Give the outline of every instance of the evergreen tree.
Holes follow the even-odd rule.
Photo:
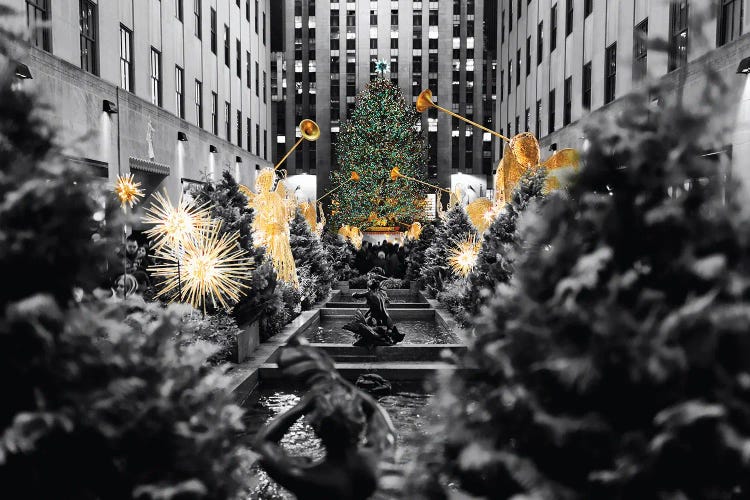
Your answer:
[[[498,283],[507,283],[512,275],[512,255],[521,243],[518,239],[517,226],[518,220],[527,208],[533,201],[542,199],[546,178],[546,170],[541,168],[533,172],[527,173],[520,181],[513,193],[510,201],[495,219],[484,235],[481,249],[478,256],[476,266],[468,276],[463,290],[461,302],[468,318],[474,317],[491,295]]]
[[[327,296],[334,278],[334,274],[330,264],[323,245],[318,237],[312,233],[308,224],[301,212],[297,210],[296,214],[290,225],[290,239],[292,251],[297,269],[300,282],[300,288],[303,299],[302,307],[307,308]]]
[[[266,258],[264,246],[254,246],[252,237],[253,209],[248,206],[246,197],[239,189],[239,185],[228,171],[224,171],[220,182],[216,184],[207,183],[194,193],[198,205],[211,203],[211,217],[222,221],[222,232],[239,232],[239,244],[254,261],[254,268],[248,277],[248,288],[232,310],[232,315],[240,326],[258,318],[261,336],[265,339],[277,333],[291,318],[293,306],[284,308],[285,306],[272,263]]]
[[[136,301],[83,299],[72,290],[91,281],[83,279],[101,272],[96,263],[106,261],[105,246],[93,242],[106,240],[106,234],[92,233],[101,215],[93,198],[113,195],[97,188],[82,168],[66,162],[55,142],[55,131],[43,123],[35,99],[11,88],[12,70],[0,69],[0,262],[6,277],[17,277],[0,294],[0,431],[0,482],[5,496],[29,498],[165,498],[227,499],[246,489],[249,477],[239,472],[247,451],[238,445],[237,433],[242,431],[241,409],[235,405],[224,374],[204,364],[214,350],[203,343],[184,347],[175,338],[184,311]],[[116,240],[121,236],[122,220],[110,220]],[[5,53],[4,32],[0,36],[0,53]]]
[[[425,264],[425,254],[428,248],[432,245],[440,225],[440,221],[437,220],[424,223],[420,236],[418,240],[410,239],[405,244],[406,260],[407,266],[405,279],[409,281],[415,281],[420,283],[420,289],[424,283],[423,269]]]
[[[398,167],[403,174],[424,180],[427,160],[427,147],[424,139],[416,127],[419,117],[412,105],[406,101],[399,88],[388,79],[378,78],[370,83],[360,93],[351,117],[342,127],[336,149],[338,169],[331,173],[332,186],[337,186],[350,178],[352,172],[357,172],[361,179],[357,182],[348,182],[346,186],[334,193],[331,198],[331,222],[334,229],[348,224],[364,229],[373,225],[395,225],[423,219],[426,192],[424,185],[404,179],[391,180],[390,172],[393,167]]]
[[[330,231],[325,231],[321,239],[325,249],[327,258],[332,267],[335,281],[345,281],[358,275],[358,271],[354,268],[354,262],[356,250],[352,243],[335,233]]]
[[[468,238],[476,233],[464,209],[457,204],[447,212],[445,219],[437,229],[436,233],[431,245],[425,252],[425,262],[422,270],[427,291],[431,296],[435,296],[444,289],[445,282],[459,277],[449,266],[448,260],[452,248],[458,243]]]
[[[477,330],[477,338],[464,363],[475,368],[472,372],[458,372],[442,387],[441,408],[446,439],[443,471],[455,477],[461,488],[479,496],[589,499],[594,498],[742,498],[750,493],[750,464],[746,452],[750,436],[750,229],[747,198],[725,185],[715,164],[701,155],[705,148],[722,144],[727,132],[717,127],[712,115],[725,112],[721,102],[707,98],[691,111],[678,105],[654,111],[650,103],[657,90],[628,98],[624,113],[588,130],[590,145],[585,164],[568,197],[550,194],[539,214],[524,218],[520,231],[526,247],[516,255],[512,284],[500,286]],[[705,96],[725,96],[725,88],[711,82]]]

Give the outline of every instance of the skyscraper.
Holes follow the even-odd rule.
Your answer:
[[[287,21],[272,23],[285,30],[273,52],[271,65],[274,124],[275,161],[299,138],[297,126],[304,117],[314,119],[321,127],[321,138],[315,142],[304,142],[287,161],[286,167],[290,174],[307,173],[316,174],[319,194],[326,189],[331,169],[335,168],[335,144],[342,124],[353,108],[356,95],[370,80],[379,76],[375,68],[376,61],[386,61],[388,69],[384,74],[400,87],[406,99],[414,102],[422,89],[430,88],[440,105],[491,127],[494,105],[495,83],[496,1],[471,0],[411,1],[381,1],[284,0],[271,13]],[[467,173],[483,178],[492,172],[492,142],[488,135],[445,114],[432,110],[423,115],[420,122],[430,146],[429,173],[432,181],[450,187],[452,174]]]

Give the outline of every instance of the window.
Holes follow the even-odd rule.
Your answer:
[[[193,0],[193,14],[194,34],[198,39],[202,39],[202,0]]]
[[[247,51],[246,54],[246,85],[248,89],[251,89],[251,55],[249,51]]]
[[[520,119],[518,115],[515,118],[515,134],[519,134],[521,132],[520,129]]]
[[[517,0],[517,19],[519,19],[520,20],[522,16],[522,2],[521,0]]]
[[[526,132],[530,130],[530,116],[531,118],[530,112],[530,108],[526,108],[525,113],[525,126],[524,131]]]
[[[264,105],[267,101],[266,102],[267,87],[267,76],[265,70],[263,73],[263,99]]]
[[[241,78],[241,44],[239,39],[236,39],[236,74],[238,78]]]
[[[195,102],[196,124],[198,127],[203,128],[203,110],[202,87],[202,82],[198,80],[195,80]]]
[[[616,92],[616,63],[617,47],[616,41],[606,49],[605,58],[605,98],[604,100],[605,104],[614,100]]]
[[[256,156],[260,156],[260,131],[259,124],[256,124],[255,131],[256,144],[255,145],[255,152]]]
[[[255,86],[256,96],[259,96],[259,72],[260,74],[259,67],[259,63],[255,61]]]
[[[564,83],[564,101],[563,126],[570,124],[571,120],[572,96],[572,77],[567,77]]]
[[[521,49],[517,49],[516,68],[516,86],[520,85],[522,69],[521,56]]]
[[[51,53],[51,35],[49,26],[45,26],[50,20],[49,0],[26,0],[26,5],[27,25],[30,30],[30,43],[36,47]]]
[[[224,117],[225,115],[225,128],[226,140],[231,143],[231,106],[229,102],[225,102]]]
[[[212,91],[211,112],[211,120],[212,132],[214,135],[218,135],[218,97],[217,93],[213,92]]]
[[[210,11],[210,37],[211,49],[212,53],[217,54],[217,24],[216,13],[215,9],[211,8]]]
[[[183,21],[183,0],[174,0],[175,15],[177,19],[181,22]]]
[[[248,22],[250,21],[250,0],[246,0],[245,5],[245,17]],[[297,15],[301,15],[301,11],[300,14],[295,14]]]
[[[647,50],[648,28],[648,17],[634,28],[633,49],[633,81],[635,82],[639,81],[647,75]]]
[[[542,101],[538,100],[536,104],[536,115],[535,132],[536,138],[541,137],[542,123]]]
[[[548,109],[548,134],[554,133],[555,127],[555,89],[552,89],[549,94]]]
[[[537,38],[537,65],[541,64],[543,57],[543,22],[538,23]]]
[[[505,43],[505,12],[504,9],[501,13],[501,43]]]
[[[508,3],[508,29],[509,33],[512,31],[513,27],[513,5],[512,0]]]
[[[593,0],[584,0],[584,16],[585,18],[589,16],[592,13],[593,9]]]
[[[669,34],[669,56],[668,67],[669,71],[679,68],[685,65],[687,61],[688,41],[688,4],[687,0],[680,0],[670,5]]]
[[[550,30],[550,53],[555,50],[556,46],[557,30],[557,4],[554,4],[551,9],[550,18],[551,27]]]
[[[184,72],[182,68],[178,66],[175,66],[175,112],[179,118],[184,118],[185,105],[184,96]]]
[[[230,67],[230,31],[229,26],[225,25],[224,28],[224,59],[226,67]]]
[[[267,138],[267,130],[263,130],[263,150],[264,148],[263,158],[267,160],[268,159],[267,150],[268,141]]]
[[[120,25],[120,87],[126,91],[133,92],[134,88],[134,79],[132,59],[132,31],[128,30],[125,26]]]
[[[590,61],[583,66],[582,77],[582,105],[584,109],[591,109],[591,96],[592,74],[592,66]]]
[[[237,144],[241,149],[242,145],[242,114],[240,110],[237,110],[236,114],[237,140]]]
[[[531,67],[531,36],[528,36],[526,42],[526,75],[528,76],[530,75]]]
[[[262,42],[264,46],[266,43],[266,14],[265,11],[262,15]]]
[[[743,8],[744,2],[741,0],[720,0],[720,6],[718,23],[717,28],[717,45],[721,46],[736,39],[742,35],[742,29],[744,13]]]
[[[566,36],[570,35],[573,30],[573,0],[566,0],[566,21],[565,30]]]
[[[158,106],[162,106],[162,96],[161,73],[161,55],[159,51],[152,47],[151,47],[150,70],[151,96],[151,103]]]
[[[97,42],[98,30],[98,25],[97,6],[90,0],[80,0],[80,40],[81,68],[86,71],[98,76],[99,69],[98,64]]]
[[[254,25],[255,33],[258,34],[258,29],[259,9],[259,1],[255,0],[255,12]]]

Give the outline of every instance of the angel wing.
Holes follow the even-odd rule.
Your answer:
[[[248,205],[249,207],[253,207],[254,202],[256,195],[252,190],[246,186],[241,184],[238,187],[239,191],[247,197],[248,201]]]
[[[487,197],[480,197],[468,205],[467,204],[466,210],[468,217],[479,233],[483,233],[490,225],[493,219],[493,203]]]
[[[542,165],[548,169],[549,173],[545,187],[545,192],[549,192],[559,188],[566,183],[564,178],[572,173],[570,172],[577,172],[579,167],[580,157],[578,151],[568,148],[559,151],[546,160]]]

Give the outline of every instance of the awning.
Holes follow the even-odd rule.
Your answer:
[[[170,174],[170,167],[166,165],[151,161],[130,156],[129,161],[130,171],[137,170],[149,173],[167,176]]]

